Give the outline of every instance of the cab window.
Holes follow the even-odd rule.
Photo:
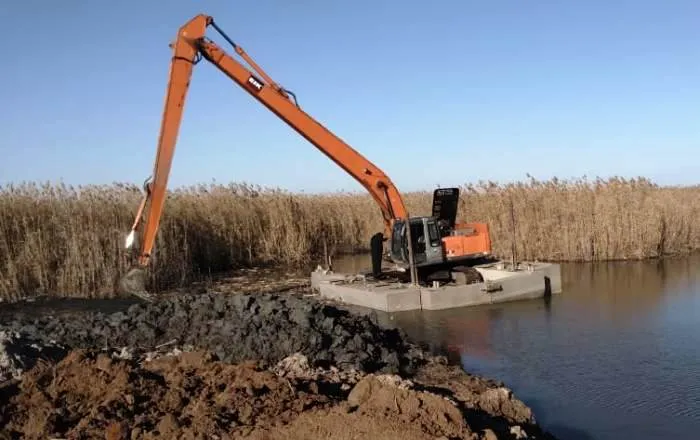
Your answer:
[[[428,228],[430,244],[433,247],[439,246],[441,242],[437,227],[435,223],[436,222],[428,222]]]

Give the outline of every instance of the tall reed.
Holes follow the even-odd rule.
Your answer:
[[[700,248],[700,232],[695,220],[700,208],[699,187],[661,187],[645,179],[614,179],[529,181],[510,184],[483,182],[463,186],[459,211],[461,220],[489,222],[495,254],[510,257],[513,234],[518,258],[561,261],[584,261],[646,258],[694,252]],[[269,264],[292,266],[305,264],[320,256],[325,241],[333,253],[367,251],[370,235],[382,230],[381,213],[371,198],[364,193],[294,194],[280,189],[244,184],[191,186],[170,191],[157,240],[149,288],[159,290],[182,285],[202,276],[242,266]],[[7,299],[44,294],[62,296],[109,297],[114,294],[118,277],[128,269],[129,258],[122,245],[141,195],[138,187],[125,184],[74,187],[61,184],[25,183],[0,187],[0,297]],[[430,213],[432,190],[404,194],[409,211],[415,215]]]

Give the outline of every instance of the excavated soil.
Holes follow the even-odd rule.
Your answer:
[[[251,430],[291,421],[298,413],[331,404],[332,400],[328,396],[297,391],[284,379],[251,363],[233,365],[214,361],[210,355],[195,352],[156,359],[141,366],[127,360],[115,359],[106,354],[75,350],[56,365],[42,364],[25,375],[18,387],[19,392],[1,412],[8,437],[41,438],[48,436],[67,438],[164,438],[210,438],[216,435],[224,438],[249,434]]]
[[[131,306],[127,311],[108,314],[86,313],[76,316],[15,317],[4,323],[4,345],[0,346],[6,380],[0,384],[0,439],[28,438],[87,439],[205,439],[251,438],[256,439],[437,439],[552,438],[538,427],[530,410],[500,383],[469,375],[458,366],[448,365],[444,358],[430,356],[406,340],[402,331],[380,327],[370,319],[306,298],[282,295],[221,295],[205,294],[180,296]]]
[[[174,340],[180,345],[189,345],[214,352],[224,362],[238,362],[253,359],[274,363],[295,352],[302,352],[316,365],[335,365],[341,368],[350,368],[391,373],[411,373],[422,362],[423,354],[418,348],[406,342],[405,335],[397,329],[382,328],[366,316],[359,316],[333,306],[320,303],[308,298],[290,295],[258,294],[240,294],[224,295],[209,293],[205,294],[182,294],[152,303],[141,303],[130,306],[126,311],[107,314],[94,312],[81,314],[79,319],[69,315],[43,316],[35,318],[10,317],[4,326],[33,338],[48,342],[52,340],[75,348],[95,348],[128,346],[138,349],[148,349]]]

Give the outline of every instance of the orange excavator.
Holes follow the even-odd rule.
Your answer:
[[[206,59],[358,181],[370,194],[379,206],[384,220],[384,231],[376,233],[370,241],[373,275],[380,275],[382,260],[387,260],[404,269],[409,268],[409,258],[413,259],[417,274],[432,274],[490,256],[491,242],[487,225],[482,223],[456,223],[459,194],[458,188],[439,188],[434,191],[432,216],[408,217],[407,211],[399,191],[389,178],[376,166],[300,108],[294,94],[277,83],[260,68],[247,53],[221,30],[212,17],[200,13],[179,29],[175,42],[170,45],[173,52],[153,174],[144,186],[145,193],[126,241],[126,248],[132,247],[137,229],[145,224],[136,263],[120,281],[120,288],[127,293],[139,295],[145,294],[145,272],[149,264],[165,201],[167,184],[186,97],[194,65]],[[235,59],[204,35],[210,25],[226,40],[248,67]]]

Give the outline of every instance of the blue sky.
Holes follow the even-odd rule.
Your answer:
[[[0,3],[5,51],[0,88],[0,182],[61,180],[71,184],[126,182],[140,183],[150,174],[154,158],[170,57],[169,44],[180,25],[199,12],[207,13],[277,81],[296,93],[303,108],[385,171],[402,191],[486,180],[522,180],[528,173],[538,178],[625,175],[643,175],[665,184],[698,183],[700,130],[700,2],[692,1],[367,1],[186,1],[8,0]],[[306,191],[363,190],[351,177],[204,60],[195,68],[170,180],[170,187],[198,183],[239,181]],[[231,48],[211,30],[209,35],[227,49]]]

